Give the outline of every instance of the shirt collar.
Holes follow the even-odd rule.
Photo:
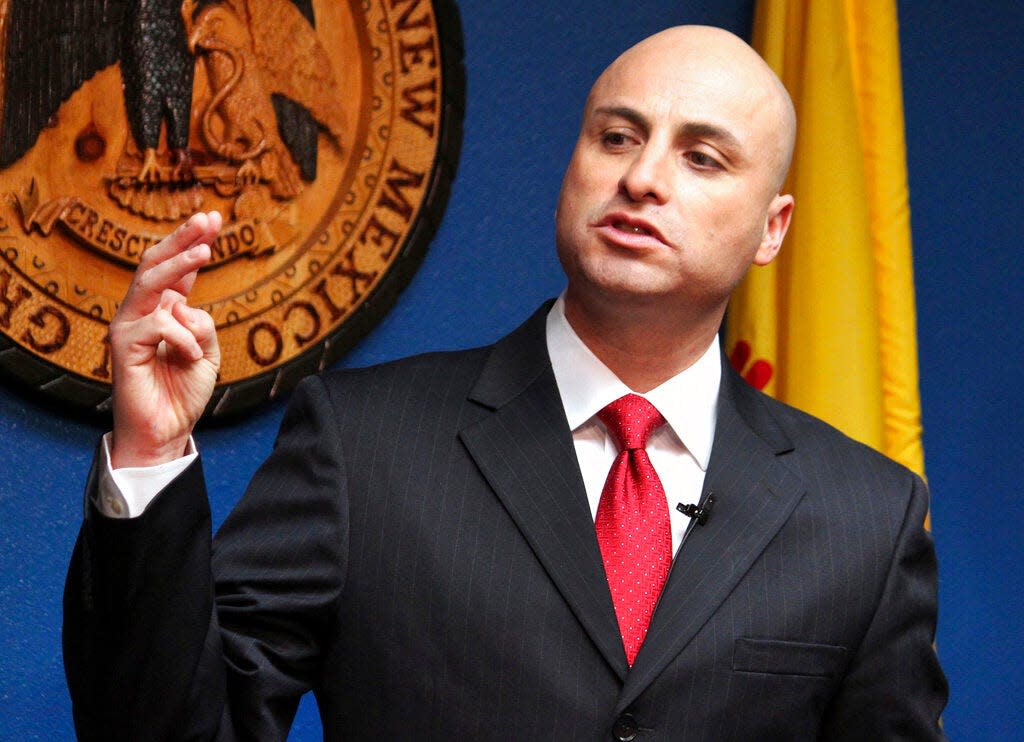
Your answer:
[[[564,295],[559,297],[548,314],[546,322],[546,339],[552,367],[569,426],[574,431],[589,421],[606,405],[631,391],[615,374],[596,357],[577,335],[564,316]],[[671,428],[702,469],[707,468],[714,436],[721,369],[719,342],[716,334],[707,350],[694,364],[644,395],[662,414]]]

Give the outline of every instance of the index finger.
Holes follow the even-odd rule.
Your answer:
[[[222,216],[216,211],[198,212],[192,216],[161,241],[145,250],[140,260],[139,269],[141,270],[160,263],[199,244],[211,244],[220,230],[222,223]]]
[[[221,224],[220,215],[216,212],[196,214],[163,240],[147,250],[144,254],[129,287],[120,311],[125,316],[133,317],[147,314],[156,306],[165,289],[172,289],[184,295],[188,294],[198,271],[210,258],[210,245]]]

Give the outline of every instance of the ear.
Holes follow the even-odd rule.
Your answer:
[[[754,257],[754,264],[761,266],[768,264],[776,257],[781,247],[782,242],[790,224],[795,201],[793,196],[788,194],[778,194],[772,199],[767,213],[765,227],[762,241]]]

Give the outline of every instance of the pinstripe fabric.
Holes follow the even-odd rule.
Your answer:
[[[544,309],[493,348],[418,357],[368,370],[332,373],[303,383],[286,415],[277,446],[214,541],[211,565],[181,553],[206,554],[205,498],[198,466],[160,495],[140,521],[107,523],[90,506],[66,590],[65,653],[77,720],[83,738],[180,738],[190,733],[265,740],[283,738],[301,691],[317,693],[327,739],[608,739],[619,713],[631,713],[644,740],[938,739],[935,721],[945,699],[945,682],[932,651],[936,584],[931,542],[922,528],[927,493],[913,475],[814,420],[755,393],[729,372],[724,375],[718,426],[705,486],[717,499],[708,524],[693,528],[681,548],[633,669],[626,664],[581,477],[544,348]],[[131,683],[122,683],[104,669],[129,657],[147,657]],[[122,623],[140,627],[126,643],[105,628],[114,609],[128,612]],[[159,708],[172,709],[158,735],[140,725]],[[103,582],[117,563],[142,565],[123,580]],[[147,627],[156,627],[163,648],[152,653]],[[163,529],[174,531],[175,554],[166,550]],[[119,549],[100,547],[116,527]],[[103,705],[122,693],[134,706]],[[186,596],[216,595],[216,612],[209,603]]]

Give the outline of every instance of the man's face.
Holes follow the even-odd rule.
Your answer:
[[[737,63],[733,54],[713,43],[695,45],[658,43],[658,36],[622,56],[595,84],[587,104],[579,138],[564,179],[556,217],[558,254],[569,279],[568,300],[585,306],[594,301],[613,307],[624,302],[653,301],[666,308],[685,307],[687,312],[719,312],[751,263],[767,263],[774,257],[788,221],[792,200],[777,194],[783,139],[777,94],[758,65]]]

